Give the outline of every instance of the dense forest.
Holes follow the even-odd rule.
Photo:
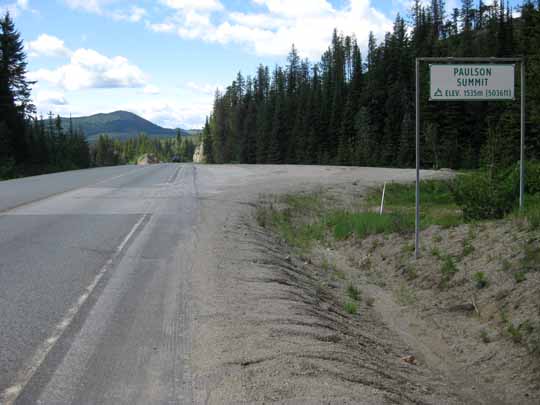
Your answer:
[[[331,45],[316,65],[301,59],[293,45],[286,67],[259,67],[255,75],[245,77],[240,73],[224,93],[216,93],[213,111],[204,128],[205,149],[208,162],[374,165],[409,167],[415,163],[415,57],[450,56],[459,57],[480,56],[493,57],[526,56],[528,89],[527,156],[540,156],[540,2],[527,1],[519,7],[520,17],[514,17],[513,10],[501,1],[488,6],[481,0],[475,5],[472,0],[462,0],[461,8],[446,16],[444,0],[432,0],[428,7],[416,0],[408,22],[398,14],[392,31],[380,43],[370,34],[367,55],[362,55],[356,38],[334,32]],[[519,158],[519,102],[428,102],[428,65],[422,67],[422,165],[426,167],[476,168],[486,161],[504,165],[514,162]]]

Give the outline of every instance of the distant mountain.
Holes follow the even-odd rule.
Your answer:
[[[85,135],[90,142],[96,141],[100,134],[106,134],[112,137],[124,140],[134,137],[141,133],[144,133],[149,136],[159,138],[175,137],[177,130],[165,128],[159,126],[135,114],[124,111],[117,111],[112,113],[98,114],[86,117],[72,117],[73,127],[82,129]],[[182,136],[190,136],[201,132],[196,130],[187,130],[180,129]],[[69,128],[69,118],[62,118],[64,128]]]

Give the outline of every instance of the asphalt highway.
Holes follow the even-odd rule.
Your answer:
[[[188,403],[191,398],[189,368],[183,366],[189,361],[190,329],[189,285],[197,211],[196,168],[190,165],[158,165],[144,167],[126,166],[56,174],[0,183],[0,403],[7,405],[15,403],[72,404],[123,403]]]

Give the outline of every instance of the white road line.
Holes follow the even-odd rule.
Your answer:
[[[13,405],[16,400],[43,362],[48,354],[60,338],[64,332],[70,325],[82,307],[105,274],[110,270],[111,266],[116,258],[123,250],[132,237],[151,214],[146,213],[142,216],[116,249],[113,255],[100,270],[90,285],[88,285],[73,307],[71,307],[60,322],[54,327],[52,335],[43,342],[38,348],[31,361],[27,367],[20,371],[15,383],[0,394],[0,404],[5,405]]]

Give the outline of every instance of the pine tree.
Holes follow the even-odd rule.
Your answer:
[[[26,127],[25,120],[35,112],[35,108],[30,100],[30,87],[32,83],[26,79],[26,56],[24,52],[24,43],[9,14],[7,13],[0,21],[0,122],[5,122],[6,128],[2,136],[3,140],[7,145],[6,151],[13,154],[18,163],[22,163],[27,157],[27,145],[25,137]]]

